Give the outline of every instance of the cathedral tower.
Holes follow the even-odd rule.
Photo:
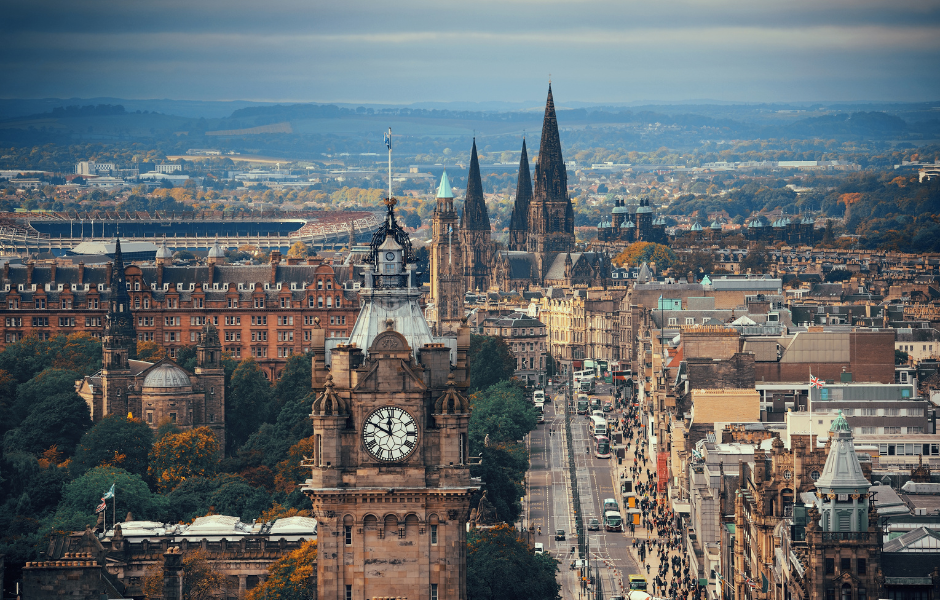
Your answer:
[[[494,252],[491,241],[491,226],[484,198],[475,138],[472,147],[464,209],[460,222],[460,234],[464,255],[463,264],[467,290],[487,290],[489,286],[492,261]]]
[[[466,282],[463,276],[462,249],[456,213],[453,204],[453,193],[446,170],[442,176],[437,195],[437,202],[432,219],[432,234],[430,263],[431,279],[430,300],[434,307],[429,312],[429,319],[436,335],[453,334],[457,332],[464,317],[464,300]]]
[[[567,192],[567,173],[562,155],[558,127],[551,86],[549,86],[538,157],[535,169],[535,179],[533,195],[529,210],[527,247],[529,252],[542,254],[543,273],[556,253],[573,251],[575,242],[573,209]]]
[[[374,234],[359,293],[362,307],[349,339],[314,337],[312,421],[314,440],[313,456],[303,462],[312,472],[303,488],[318,522],[317,597],[334,600],[404,597],[414,600],[464,600],[466,596],[466,529],[471,495],[481,486],[469,476],[468,429],[470,410],[465,394],[469,381],[466,364],[470,333],[464,324],[455,337],[434,337],[418,306],[422,291],[414,276],[415,258],[408,235],[398,224],[393,210],[395,199],[387,199],[387,219]],[[442,182],[435,224],[443,225],[451,201]]]
[[[527,247],[528,221],[529,206],[532,196],[532,187],[525,139],[523,139],[515,201],[511,217],[508,245],[510,251],[525,251]]]

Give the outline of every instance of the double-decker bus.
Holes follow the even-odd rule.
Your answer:
[[[600,436],[606,436],[608,431],[607,426],[607,422],[605,418],[594,416],[592,416],[590,424],[591,432],[595,437]]]
[[[610,441],[606,436],[599,435],[595,437],[594,452],[594,456],[597,458],[602,458],[607,459],[611,458]]]
[[[584,415],[588,413],[589,406],[589,402],[587,394],[579,394],[577,397],[577,414]]]

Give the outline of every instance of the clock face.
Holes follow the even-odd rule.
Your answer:
[[[376,409],[366,418],[362,431],[363,442],[369,454],[379,460],[388,462],[401,460],[408,456],[415,448],[417,440],[417,426],[414,418],[406,411],[397,407],[387,406]]]
[[[783,476],[785,480],[790,480],[792,477],[792,473],[790,470],[786,470],[783,472]]]
[[[395,254],[392,252],[387,252],[385,256],[386,260],[391,262],[395,260]]]
[[[820,476],[820,472],[817,470],[813,470],[810,475],[813,481],[814,481],[818,480]]]

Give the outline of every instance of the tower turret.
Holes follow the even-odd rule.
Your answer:
[[[528,231],[528,216],[529,206],[532,196],[532,187],[525,139],[523,139],[517,183],[516,195],[510,223],[509,240],[509,250],[516,251],[525,251]]]

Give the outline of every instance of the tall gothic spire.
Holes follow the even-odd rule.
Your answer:
[[[491,228],[483,193],[477,150],[474,137],[471,155],[466,197],[460,225],[463,230],[478,230],[489,231]]]
[[[534,192],[534,198],[543,201],[569,201],[567,191],[567,173],[562,155],[557,120],[553,98],[551,84],[549,84],[537,164],[535,174],[536,178]]]
[[[526,231],[527,227],[529,204],[532,197],[532,186],[529,168],[525,138],[523,140],[517,184],[516,196],[511,218],[510,227],[510,231]]]

